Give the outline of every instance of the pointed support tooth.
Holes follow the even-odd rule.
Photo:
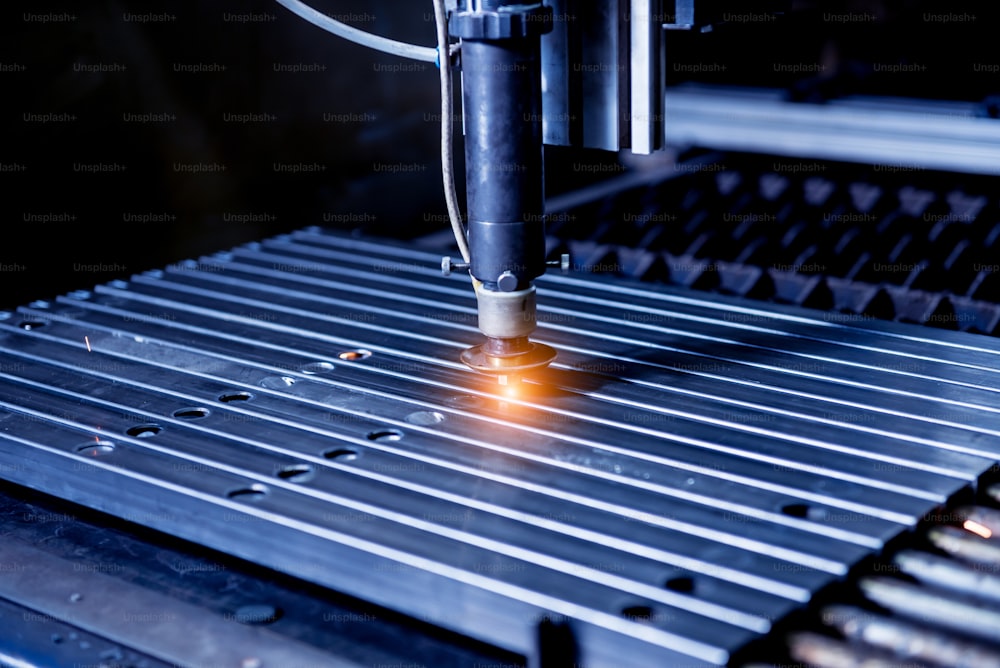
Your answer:
[[[940,666],[959,668],[1000,668],[1000,653],[984,645],[958,638],[895,618],[888,618],[863,609],[845,606],[833,606],[822,611],[822,618],[824,622],[840,631],[849,641],[865,643],[880,649],[890,651],[898,657],[931,663]]]
[[[969,531],[953,527],[943,526],[928,530],[928,537],[932,544],[955,557],[968,561],[980,564],[1000,564],[1000,543],[982,538]]]
[[[870,600],[902,616],[928,624],[937,625],[995,643],[1000,641],[1000,612],[990,606],[981,605],[928,588],[888,578],[865,578],[860,581],[861,590]]]
[[[997,573],[1000,563],[992,564],[965,564],[954,559],[908,550],[898,554],[894,559],[894,563],[899,566],[901,571],[914,577],[923,583],[969,596],[989,599],[1000,603],[1000,577]]]
[[[883,653],[870,648],[855,646],[824,636],[812,633],[797,633],[789,637],[790,652],[794,660],[815,668],[900,668],[899,659],[887,653]],[[913,668],[919,668],[923,664],[907,663]]]

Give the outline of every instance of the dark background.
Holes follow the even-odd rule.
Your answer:
[[[232,246],[313,224],[409,239],[445,227],[438,157],[438,86],[435,67],[372,52],[323,33],[269,0],[32,2],[16,0],[0,7],[0,222],[5,233],[0,244],[0,308],[8,308]],[[692,80],[739,85],[786,87],[792,97],[815,101],[846,92],[984,101],[1000,90],[1000,74],[975,70],[977,63],[995,63],[995,10],[985,3],[901,2],[793,2],[795,11],[777,21],[723,25],[710,34],[670,33],[668,82]],[[315,7],[366,30],[429,47],[434,39],[431,2],[316,0]],[[547,148],[549,193],[576,187],[586,175],[567,167],[582,152]],[[780,72],[774,63],[821,63],[825,69],[809,75]],[[890,74],[874,72],[873,63],[921,65],[919,72]],[[695,74],[673,64],[724,64],[727,69]],[[868,14],[855,21],[830,20],[833,13]],[[938,21],[927,14],[971,15],[960,20]],[[615,161],[615,155],[584,152],[589,160]],[[237,122],[234,115],[263,114],[266,120]],[[134,121],[132,115],[157,114],[160,120]],[[282,72],[282,66],[302,66],[316,71]],[[216,170],[195,175],[193,165]],[[63,118],[43,123],[48,113]],[[983,114],[997,110],[984,102]]]

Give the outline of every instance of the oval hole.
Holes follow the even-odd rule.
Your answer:
[[[402,431],[394,429],[382,429],[367,433],[367,438],[372,441],[379,442],[392,442],[400,440],[404,435]]]
[[[139,438],[149,438],[159,434],[162,430],[161,426],[154,424],[143,424],[131,427],[126,432],[127,435]]]
[[[327,373],[334,370],[334,365],[329,362],[315,362],[304,365],[300,369],[300,371],[305,374],[312,375]]]
[[[336,449],[328,450],[323,453],[323,458],[345,462],[355,460],[358,456],[358,452],[354,450],[342,448],[338,448]]]
[[[110,454],[114,451],[116,446],[113,442],[106,440],[96,440],[88,442],[82,443],[76,446],[75,451],[82,455],[92,457],[98,457]]]
[[[227,497],[231,499],[235,499],[243,501],[256,502],[261,500],[267,495],[268,491],[264,485],[254,484],[254,485],[233,490],[227,493]]]
[[[417,411],[407,415],[404,419],[408,422],[416,425],[427,426],[442,423],[446,418],[445,414],[435,411]]]
[[[345,361],[357,361],[365,359],[373,355],[370,351],[362,349],[357,349],[355,350],[345,351],[338,354],[338,358]]]
[[[276,474],[278,478],[296,483],[306,482],[313,477],[314,472],[311,466],[307,464],[293,464],[278,470]]]
[[[664,585],[666,589],[680,593],[684,593],[689,594],[694,592],[695,586],[695,582],[693,578],[688,576],[679,576],[668,579]]]
[[[231,392],[223,394],[218,398],[220,402],[227,403],[246,401],[252,400],[253,396],[251,393],[243,391],[239,391],[237,392]]]
[[[195,419],[207,417],[210,413],[209,409],[202,407],[188,407],[180,409],[173,412],[173,417],[180,419]]]
[[[653,608],[647,605],[635,605],[623,608],[621,612],[622,616],[632,621],[648,623],[653,619],[654,613]]]
[[[821,508],[817,508],[805,503],[793,503],[784,505],[780,510],[785,514],[794,517],[806,519],[814,521],[821,521],[826,519],[827,513],[825,509]]]
[[[284,389],[293,386],[296,382],[295,378],[287,376],[271,376],[265,378],[260,381],[260,386],[270,389]]]

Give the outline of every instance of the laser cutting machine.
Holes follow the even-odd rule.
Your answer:
[[[0,311],[0,665],[275,668],[424,666],[428,668],[648,668],[699,666],[1000,665],[999,543],[1000,204],[995,186],[1000,156],[1000,115],[988,76],[950,100],[942,83],[959,71],[990,74],[989,55],[968,35],[989,33],[990,12],[940,11],[906,1],[875,6],[634,0],[526,3],[480,0],[434,3],[437,47],[416,47],[347,26],[373,17],[336,18],[291,0],[280,3],[320,27],[425,65],[442,89],[441,125],[400,120],[403,137],[440,134],[445,218],[401,217],[393,234],[371,235],[377,214],[340,207],[326,221],[122,277]],[[221,19],[262,39],[289,25],[297,45],[328,37],[291,16],[262,12]],[[969,55],[934,46],[944,66],[884,37],[897,32],[972,45]],[[392,125],[360,107],[329,114],[378,153],[373,125]],[[453,178],[463,152],[452,149],[453,77],[461,83],[464,177]],[[376,168],[374,201],[400,181]],[[270,71],[320,74],[323,69],[275,62]],[[128,33],[129,67],[140,68],[138,33]],[[177,76],[222,69],[186,63]],[[211,126],[229,140],[236,124]],[[394,153],[413,148],[391,135]]]

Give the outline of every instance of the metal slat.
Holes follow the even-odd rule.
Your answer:
[[[517,434],[505,439],[502,427],[492,426],[494,444],[511,441],[505,452],[528,461],[504,463],[497,457],[484,462],[478,452],[469,457],[466,445],[491,446],[474,438],[475,429],[462,430],[460,416],[450,417],[446,431],[415,426],[403,415],[394,418],[370,418],[332,405],[344,403],[342,395],[324,403],[330,392],[321,386],[310,392],[308,375],[293,385],[299,402],[314,395],[313,407],[300,404],[290,407],[278,398],[256,397],[253,412],[213,433],[216,438],[232,435],[259,442],[294,443],[296,449],[308,455],[331,447],[327,439],[334,435],[354,446],[376,447],[363,436],[391,426],[406,430],[406,447],[401,449],[377,443],[384,450],[411,456],[416,452],[424,453],[419,464],[402,462],[387,465],[404,477],[426,465],[428,459],[450,467],[452,481],[460,468],[453,463],[460,462],[481,479],[494,472],[526,488],[546,488],[549,494],[596,504],[585,495],[601,487],[603,504],[627,519],[687,530],[689,534],[708,533],[698,528],[703,524],[715,525],[724,520],[762,523],[758,538],[770,537],[778,542],[756,547],[760,553],[771,554],[783,544],[801,547],[811,545],[818,554],[829,550],[828,543],[811,541],[807,535],[773,533],[766,522],[869,546],[879,543],[854,532],[842,531],[768,510],[790,499],[786,496],[759,494],[737,487],[729,495],[714,487],[711,495],[696,492],[696,482],[712,483],[703,476],[677,475],[646,465],[644,474],[629,478],[630,463],[624,459],[599,458],[592,448],[566,449],[564,453],[552,452],[552,444],[542,441],[542,448],[534,449],[529,435]],[[192,393],[165,405],[181,406],[184,402],[209,403],[229,386],[224,380],[213,389],[191,378],[173,378],[161,368],[156,376],[171,386],[187,388]],[[115,383],[117,395],[127,395],[132,405],[164,405],[164,400],[150,401],[134,387],[123,387],[120,378],[128,375],[128,362],[117,361],[110,363],[117,372],[106,379]],[[307,433],[280,431],[256,418],[291,415],[301,424],[310,426]],[[847,517],[862,529],[867,519],[862,513],[844,513],[830,508],[830,517]],[[135,422],[142,409],[115,405],[116,415],[130,415]],[[548,516],[572,515],[575,521],[580,509],[548,508]],[[64,391],[73,384],[61,371],[49,372]],[[50,359],[63,359],[79,351],[49,350]],[[469,435],[452,448],[449,440],[463,431]],[[724,535],[723,545],[738,542],[739,535]],[[860,555],[857,549],[843,544],[837,549]],[[368,411],[376,407],[371,397],[362,401]],[[661,507],[665,497],[673,497],[669,511]],[[878,531],[882,534],[893,527],[875,522]],[[842,573],[843,568],[826,561],[831,572]],[[201,359],[191,361],[195,368],[209,367]],[[559,467],[558,471],[545,470],[544,463]],[[573,472],[588,473],[591,479],[582,479]],[[623,491],[628,486],[639,486],[640,490]],[[772,572],[781,568],[770,563],[767,567]],[[276,396],[279,391],[255,390]],[[560,484],[557,490],[550,487],[554,479]],[[421,432],[434,434],[434,438],[425,438]],[[103,346],[103,341],[95,337],[95,345]],[[391,409],[377,413],[391,416]],[[334,410],[339,414],[333,420],[329,419]],[[482,481],[474,484],[481,493]],[[268,378],[265,371],[257,378]]]
[[[979,483],[1000,451],[996,382],[1000,345],[978,337],[945,332],[938,341],[919,328],[832,323],[815,312],[670,291],[652,292],[617,281],[553,276],[543,279],[539,338],[563,348],[556,366],[509,395],[456,362],[458,350],[477,340],[472,292],[462,278],[437,276],[435,257],[403,247],[346,239],[312,229],[238,249],[0,316],[0,464],[32,462],[33,466],[0,466],[10,480],[205,544],[532,657],[537,625],[545,616],[568,618],[586,666],[698,665],[720,663],[925,515]],[[97,438],[115,442],[111,452],[83,448]],[[352,362],[338,353],[364,348],[372,355]],[[247,401],[219,400],[240,391],[253,396]]]
[[[897,509],[913,508],[909,495],[879,490],[869,490],[852,482],[812,474],[793,461],[781,466],[754,461],[754,452],[746,452],[749,461],[733,461],[728,455],[685,446],[683,442],[676,442],[669,452],[643,438],[626,449],[616,448],[620,453],[635,457],[645,455],[637,473],[621,479],[634,485],[639,478],[649,479],[648,460],[661,461],[677,466],[686,464],[689,470],[700,470],[712,476],[790,494],[801,499],[833,505],[846,510],[883,516],[897,522],[912,523],[920,514],[902,515]],[[240,350],[241,359],[254,358],[249,345],[241,342],[252,338],[255,342],[252,347],[261,347],[267,338],[267,332],[257,331],[251,333],[241,333],[215,344],[219,350],[228,351],[243,345],[247,350]],[[613,431],[607,435],[610,441],[592,440],[582,441],[589,449],[554,454],[560,461],[569,462],[594,459],[594,448],[615,452]],[[397,363],[390,362],[384,367],[364,365],[341,367],[340,375],[348,374],[354,368],[386,373],[390,392],[407,382],[397,370]],[[617,425],[646,436],[658,434],[660,438],[677,441],[673,434],[635,426],[649,423],[641,418],[645,413],[635,412]],[[575,421],[586,419],[579,410],[568,415],[564,412],[552,417],[561,418],[556,423],[562,438],[572,434]],[[504,397],[501,401],[491,400],[496,407],[492,412],[503,420],[510,416],[510,411],[503,407],[528,403],[523,400],[517,401]],[[606,433],[608,424],[595,423],[581,426],[581,432]],[[203,369],[208,364],[218,366],[218,362],[207,361],[199,357],[186,362],[190,368]],[[343,400],[341,396],[327,392],[320,393],[317,399],[335,404]],[[530,413],[522,407],[517,412],[517,423],[531,425]],[[118,348],[128,345],[127,337],[112,336],[111,342]],[[552,420],[546,425],[543,413],[533,430],[537,432],[544,424],[551,436]],[[261,359],[276,359],[285,346],[277,346]],[[300,395],[309,389],[309,385],[299,383],[288,389]],[[523,438],[519,434],[509,444],[513,452],[522,447]],[[455,385],[442,385],[436,381],[441,388],[460,392],[465,390],[458,380]],[[146,352],[147,339],[143,336],[144,343],[136,347],[136,357],[141,358]],[[180,352],[157,354],[158,358],[182,359]],[[500,443],[504,431],[493,431],[492,444]],[[284,364],[273,371],[302,366],[300,362]],[[130,322],[130,326],[137,331],[153,325]],[[467,395],[480,402],[491,395],[478,390],[481,396]],[[203,349],[210,349],[213,345],[200,338],[197,343]],[[481,413],[491,412],[489,401],[478,407]],[[379,381],[374,379],[358,381],[369,386]],[[920,496],[927,493],[922,487],[912,491]],[[110,331],[116,332],[113,318],[109,324]],[[179,317],[177,321],[171,320],[171,327],[180,326]],[[713,503],[721,504],[722,500],[717,495]],[[75,342],[81,338],[78,334],[70,338]],[[412,363],[406,362],[407,368],[412,371]],[[797,472],[796,476],[787,476],[790,471]],[[810,491],[814,489],[823,490],[823,494]],[[268,376],[258,374],[258,381]],[[713,497],[719,493],[713,487]],[[685,477],[682,483],[690,486]],[[893,466],[885,469],[891,473]],[[438,370],[438,377],[445,374]],[[553,397],[546,395],[550,403]],[[237,379],[245,382],[250,378]],[[889,474],[873,469],[880,474]]]

